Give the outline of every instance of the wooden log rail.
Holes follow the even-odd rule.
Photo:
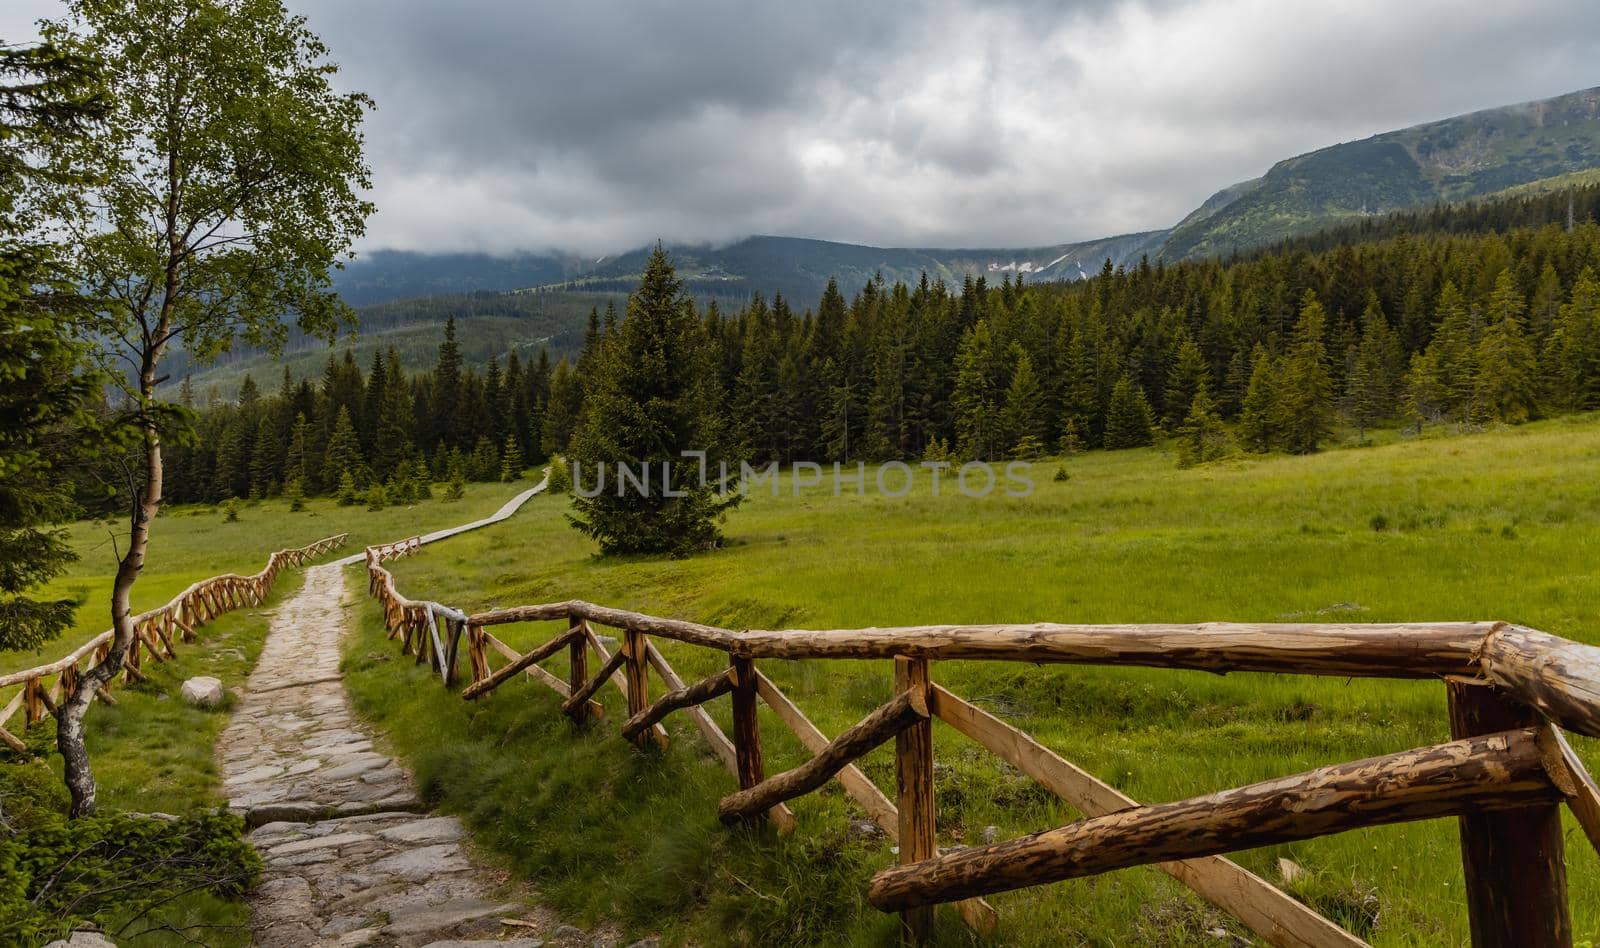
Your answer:
[[[427,618],[447,611],[466,632],[473,676],[462,697],[479,698],[522,675],[556,690],[565,712],[580,726],[604,715],[595,695],[610,681],[628,702],[623,738],[665,743],[664,718],[684,711],[739,784],[718,803],[719,817],[730,824],[769,821],[786,833],[796,825],[787,803],[834,780],[898,846],[899,864],[875,875],[868,892],[872,905],[901,914],[904,941],[921,944],[931,936],[934,905],[950,902],[974,931],[993,933],[999,920],[982,895],[1133,866],[1153,864],[1238,919],[1270,945],[1353,947],[1365,943],[1221,854],[1371,826],[1439,817],[1460,819],[1474,945],[1571,944],[1557,804],[1566,802],[1590,842],[1600,850],[1600,791],[1562,735],[1562,729],[1600,738],[1600,650],[1505,622],[1315,624],[1078,625],[1051,623],[818,630],[732,630],[570,600],[465,614],[401,596],[384,562],[416,551],[410,540],[368,550],[369,588],[381,604],[390,637],[439,668],[437,640],[420,634]],[[1170,803],[1140,805],[1001,720],[932,682],[935,660],[986,660],[1407,679],[1436,679],[1449,684],[1453,741]],[[1085,814],[1081,821],[1003,842],[940,854],[936,841],[932,721],[935,717],[1006,761]],[[895,684],[889,701],[830,741],[756,665],[767,660],[892,659]],[[795,768],[766,776],[757,703],[764,703],[813,755]],[[686,686],[650,639],[655,637],[726,653],[729,668]],[[487,631],[498,624],[566,621],[566,631],[525,653],[513,649]],[[895,742],[897,800],[891,800],[853,761],[890,738]],[[704,708],[726,694],[732,703],[731,740]],[[563,651],[569,656],[566,680],[538,666]],[[618,629],[623,646],[612,654],[593,630]],[[648,678],[652,668],[668,689],[651,701]],[[490,654],[509,660],[496,671]]]
[[[285,568],[301,566],[341,546],[348,540],[348,533],[323,538],[307,546],[273,552],[260,572],[250,576],[227,574],[195,582],[164,605],[132,617],[135,635],[124,661],[124,681],[143,681],[142,657],[145,652],[160,663],[178,658],[180,644],[193,642],[200,626],[233,609],[263,604],[280,574]],[[53,715],[67,689],[73,687],[85,662],[96,663],[105,657],[114,639],[114,630],[107,630],[56,661],[24,670],[0,675],[0,689],[21,685],[21,689],[0,710],[0,744],[19,754],[28,754],[26,744],[4,726],[21,710],[26,728],[41,722],[47,714]],[[99,699],[114,705],[115,700],[107,687],[96,692]]]

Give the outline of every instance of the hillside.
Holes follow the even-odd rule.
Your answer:
[[[478,253],[433,254],[391,250],[377,250],[362,254],[332,275],[334,288],[350,305],[359,307],[405,299],[485,291],[504,291],[559,281],[582,270],[585,263],[567,255],[521,254],[500,256]]]
[[[1600,166],[1600,87],[1548,99],[1477,112],[1343,143],[1278,162],[1263,177],[1222,190],[1175,227],[1158,252],[1167,259],[1212,256],[1269,244],[1356,217],[1374,215],[1440,201],[1451,202],[1486,196],[1522,185]]]
[[[985,277],[993,281],[1020,274],[1033,281],[1067,281],[1081,279],[1096,272],[1108,257],[1118,262],[1134,258],[1160,236],[1158,231],[1043,247],[978,249],[881,248],[813,239],[776,236],[755,236],[723,246],[681,245],[669,248],[688,290],[696,295],[747,296],[753,293],[780,293],[803,306],[811,306],[832,277],[848,295],[880,273],[887,281],[915,284],[923,274],[956,287],[969,277]],[[628,292],[636,285],[650,248],[643,248],[603,261],[583,275],[562,284],[563,288]]]

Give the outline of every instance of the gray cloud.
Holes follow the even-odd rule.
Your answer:
[[[379,208],[367,245],[429,250],[567,249],[599,255],[654,240],[726,240],[752,233],[784,233],[896,245],[1033,245],[1166,226],[1221,186],[1259,174],[1279,158],[1406,124],[1600,84],[1600,13],[1590,0],[1540,0],[1518,5],[1438,0],[1308,3],[1291,0],[1009,0],[892,0],[754,4],[723,0],[592,0],[556,3],[506,0],[288,0],[330,44],[343,81],[379,100],[368,131]],[[10,0],[0,12],[0,38],[24,38],[31,19],[57,12],[51,0]]]

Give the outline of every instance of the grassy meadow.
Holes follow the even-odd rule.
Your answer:
[[[563,521],[564,501],[539,497],[511,521],[440,544],[394,566],[404,592],[470,609],[574,598],[741,629],[1055,620],[1072,622],[1512,620],[1581,641],[1600,643],[1600,416],[1585,416],[1456,437],[1433,436],[1311,456],[1249,459],[1179,471],[1161,449],[1090,454],[1034,464],[1032,497],[964,498],[948,479],[935,499],[924,471],[908,497],[832,495],[830,485],[782,496],[754,495],[727,519],[725,548],[687,560],[603,559]],[[609,719],[574,735],[550,691],[519,682],[472,706],[443,691],[387,641],[369,601],[345,661],[357,702],[416,767],[427,794],[467,819],[511,868],[534,880],[549,903],[579,924],[612,922],[680,944],[892,944],[895,924],[864,903],[866,878],[894,858],[887,844],[845,832],[858,811],[836,786],[794,802],[801,830],[787,839],[721,828],[714,801],[736,786],[681,715],[668,719],[674,742],[665,753],[637,753],[615,733],[625,705],[608,689]],[[1442,686],[1432,683],[947,662],[934,665],[934,678],[1144,802],[1166,801],[1449,738]],[[1377,945],[1462,944],[1468,936],[1455,822],[1433,820],[1239,853],[1240,863],[1276,882],[1280,856],[1306,870],[1288,889]],[[1000,945],[1209,944],[1243,930],[1155,869],[1139,868],[992,897],[1001,914]],[[1003,838],[1074,820],[1078,814],[945,726],[935,726],[940,845],[975,843],[989,825]],[[768,662],[762,667],[829,735],[840,731],[890,695],[889,662]],[[1566,840],[1573,916],[1579,941],[1600,939],[1600,864],[1575,828]],[[795,766],[806,754],[777,719],[762,711],[768,773]],[[719,667],[721,655],[664,642],[679,673],[690,681]],[[554,634],[551,624],[501,627],[501,637],[525,647]],[[883,787],[893,789],[891,750],[880,747],[862,765]],[[970,941],[953,914],[944,914],[941,943]],[[1600,768],[1600,747],[1580,740],[1580,754]],[[725,700],[707,706],[728,725]]]

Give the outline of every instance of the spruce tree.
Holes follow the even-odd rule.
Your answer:
[[[1018,347],[1014,346],[1015,366],[1005,399],[1002,422],[1010,456],[1025,459],[1037,458],[1044,453],[1046,435],[1043,391],[1034,372],[1032,359]]]
[[[432,378],[433,387],[431,399],[434,429],[430,432],[431,444],[452,447],[464,446],[459,431],[459,404],[461,380],[462,358],[456,335],[455,316],[447,318],[443,340],[439,346],[438,359]]]
[[[344,479],[347,474],[357,487],[365,481],[365,466],[349,410],[340,406],[324,456],[322,477],[325,484],[339,484],[342,494]]]
[[[719,401],[714,366],[696,313],[660,244],[649,259],[639,287],[629,298],[626,317],[599,353],[587,385],[585,418],[571,445],[571,458],[593,477],[600,465],[609,468],[614,479],[619,464],[638,472],[644,465],[655,479],[652,488],[642,492],[607,490],[592,498],[574,497],[572,525],[598,542],[602,553],[669,553],[678,557],[714,546],[721,539],[717,521],[740,497],[718,498],[712,484],[698,484],[681,452],[705,450],[715,459],[721,449],[715,407]],[[669,463],[675,475],[670,494],[661,484],[662,472]]]
[[[988,321],[981,321],[965,334],[958,351],[952,403],[955,415],[956,450],[959,456],[971,460],[992,460],[1005,454],[1002,409],[994,365],[994,343]]]
[[[1202,381],[1178,430],[1177,461],[1179,467],[1190,467],[1225,457],[1233,452],[1233,443],[1226,427],[1210,396],[1206,384]]]
[[[1350,355],[1346,381],[1345,410],[1358,431],[1358,438],[1365,443],[1367,429],[1379,420],[1395,411],[1402,370],[1403,353],[1398,335],[1391,329],[1374,292],[1370,297],[1362,321],[1362,336]]]
[[[566,452],[581,413],[584,399],[583,383],[566,359],[562,359],[551,373],[549,385],[549,396],[542,423],[541,444],[544,452],[550,457]]]
[[[1113,387],[1107,413],[1104,443],[1106,448],[1113,450],[1152,445],[1154,423],[1153,412],[1143,391],[1125,374]]]
[[[251,455],[251,491],[257,497],[267,497],[282,476],[282,461],[285,449],[279,440],[276,426],[269,414],[263,413],[257,423],[255,438]]]
[[[503,448],[500,475],[500,481],[509,483],[521,478],[524,464],[520,446],[514,434],[508,434]]]
[[[486,482],[498,480],[500,472],[500,459],[498,451],[487,435],[480,435],[468,460],[468,479],[479,482]]]
[[[1489,303],[1489,324],[1483,333],[1477,348],[1472,420],[1481,422],[1494,421],[1516,424],[1528,420],[1537,410],[1538,367],[1533,347],[1526,337],[1522,323],[1526,303],[1510,271],[1500,273]]]
[[[1543,361],[1548,390],[1554,402],[1562,407],[1577,410],[1600,409],[1600,282],[1591,268],[1585,267],[1574,281],[1568,301],[1560,306],[1547,344]]]
[[[1252,367],[1241,405],[1239,432],[1245,447],[1253,452],[1267,452],[1278,446],[1281,437],[1278,370],[1277,361],[1262,347],[1257,345],[1251,360]]]
[[[1188,334],[1184,334],[1173,365],[1167,376],[1165,397],[1166,419],[1170,425],[1176,425],[1184,420],[1202,386],[1208,384],[1206,363],[1198,346]]]
[[[1332,431],[1333,413],[1333,382],[1323,338],[1325,319],[1323,308],[1313,292],[1308,290],[1303,298],[1301,311],[1283,367],[1279,389],[1279,401],[1283,446],[1292,453],[1312,453]]]

